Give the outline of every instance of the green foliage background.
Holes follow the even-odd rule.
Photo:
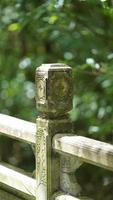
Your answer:
[[[36,67],[44,63],[57,63],[59,62],[69,64],[73,69],[75,90],[74,92],[73,109],[70,113],[70,117],[72,121],[77,134],[84,135],[112,143],[113,141],[113,1],[111,0],[60,0],[26,0],[14,0],[10,1],[6,0],[1,0],[0,3],[0,84],[0,112],[22,118],[26,120],[35,121],[37,113],[35,103],[35,87],[34,80]],[[97,174],[97,168],[93,168],[89,169],[87,165],[83,174],[82,182],[88,181],[85,188],[91,195],[96,195],[92,188],[94,184],[99,190],[95,199],[112,199],[112,195],[110,189],[110,185],[113,181],[113,175],[107,172],[99,171]],[[92,174],[90,173],[95,173],[99,176],[90,180],[86,178]],[[106,198],[101,186],[104,186],[109,188],[106,193]],[[108,182],[104,181],[106,177]]]

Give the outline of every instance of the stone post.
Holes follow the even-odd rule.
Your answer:
[[[36,171],[37,189],[36,200],[51,200],[53,194],[60,190],[60,156],[56,153],[52,151],[52,139],[55,134],[60,133],[71,133],[72,129],[72,126],[67,116],[67,112],[72,109],[73,88],[72,79],[72,71],[70,67],[64,64],[44,64],[36,69],[36,98],[37,108],[39,112],[39,115],[37,119],[36,149]],[[62,172],[65,173],[65,168]]]

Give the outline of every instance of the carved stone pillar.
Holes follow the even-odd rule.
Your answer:
[[[72,129],[71,124],[67,116],[67,112],[72,109],[73,86],[72,81],[72,71],[70,67],[64,64],[44,64],[36,69],[36,98],[37,108],[39,112],[39,116],[37,119],[37,123],[36,146],[36,173],[37,185],[37,189],[36,200],[51,200],[52,195],[60,189],[60,168],[59,155],[52,151],[52,139],[55,134],[60,133],[70,133]]]

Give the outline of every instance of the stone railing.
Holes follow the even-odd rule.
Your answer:
[[[0,199],[7,200],[13,199],[16,200],[24,199],[49,200],[91,200],[91,198],[81,196],[81,188],[76,179],[76,171],[84,162],[88,163],[111,170],[113,170],[113,147],[112,145],[77,135],[73,133],[72,124],[69,119],[67,114],[72,108],[73,90],[72,71],[69,66],[62,64],[44,64],[36,69],[36,102],[39,115],[36,121],[36,124],[1,114],[0,115],[0,130],[1,134],[26,142],[32,145],[36,146],[36,180],[5,166],[0,165]]]

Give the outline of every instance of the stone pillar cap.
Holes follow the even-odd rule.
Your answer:
[[[62,71],[62,70],[66,71],[71,69],[72,68],[68,66],[68,65],[60,63],[53,63],[49,64],[42,64],[41,66],[37,67],[36,72],[37,70],[40,71],[45,71],[43,72],[48,71]]]
[[[55,116],[62,116],[64,115],[72,109],[73,87],[72,74],[72,68],[64,64],[58,63],[53,63],[51,64],[43,64],[36,69],[36,98],[38,111],[41,113],[51,117]]]

